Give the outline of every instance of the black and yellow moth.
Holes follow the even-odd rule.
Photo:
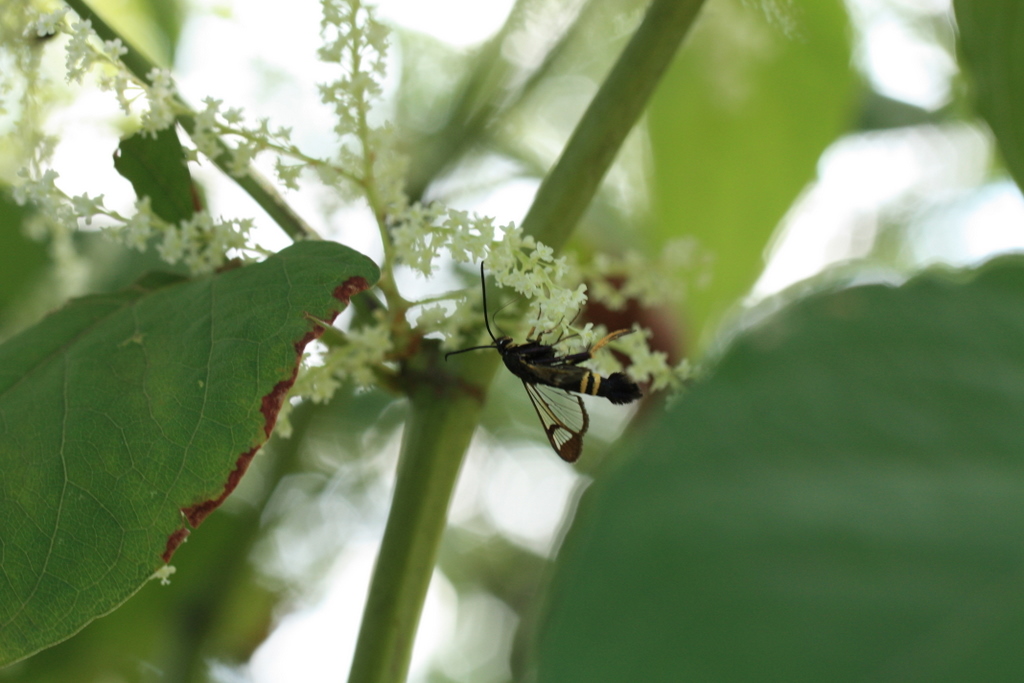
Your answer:
[[[484,267],[481,263],[481,278],[485,326],[493,344],[471,347],[446,354],[446,360],[451,355],[479,349],[493,348],[498,351],[506,367],[521,380],[553,448],[560,457],[568,462],[576,462],[582,451],[583,438],[589,426],[589,416],[579,394],[587,394],[606,398],[614,404],[626,404],[641,398],[642,394],[638,386],[623,373],[617,372],[606,377],[580,366],[611,341],[630,332],[626,329],[618,330],[607,335],[585,351],[560,355],[555,346],[542,343],[540,336],[532,338],[532,330],[524,343],[515,343],[510,336],[495,337],[489,325],[484,278]]]

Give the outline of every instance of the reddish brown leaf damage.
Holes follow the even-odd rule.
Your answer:
[[[234,489],[248,468],[255,454],[262,444],[240,455],[237,460],[235,467],[229,475],[227,481],[221,494],[216,498],[182,509],[182,512],[192,528],[197,528],[208,515],[219,506]]]
[[[264,443],[270,435],[275,425],[281,406],[296,378],[303,351],[307,344],[321,335],[325,329],[318,325],[295,342],[296,360],[290,377],[277,383],[270,393],[263,397],[261,403],[261,411],[264,417]],[[198,527],[207,516],[220,505],[235,488],[248,468],[255,454],[263,444],[261,443],[238,457],[235,467],[229,475],[221,494],[216,498],[182,509],[183,514],[192,528]],[[333,292],[333,296],[347,305],[352,296],[368,288],[369,284],[363,277],[353,277],[337,287]],[[182,527],[171,534],[168,538],[165,551],[161,557],[165,563],[169,562],[176,549],[190,533],[187,527]],[[332,323],[340,311],[332,311],[325,321]]]
[[[335,289],[333,293],[334,297],[346,304],[348,304],[352,296],[369,288],[369,284],[364,278],[356,276],[351,278]]]
[[[165,563],[169,563],[176,549],[185,539],[190,533],[188,529],[183,527],[177,530],[168,537],[165,551],[161,556],[164,562]]]

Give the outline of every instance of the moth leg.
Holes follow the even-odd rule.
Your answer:
[[[588,350],[585,351],[558,357],[559,364],[565,364],[576,365],[592,358],[592,352]]]
[[[629,329],[620,329],[609,334],[594,344],[588,351],[590,358],[599,350],[610,342],[625,335],[633,332],[635,330]]]
[[[573,354],[568,354],[559,358],[560,364],[569,364],[576,365],[592,358],[602,348],[610,342],[634,331],[631,329],[623,329],[611,333],[607,335],[585,351]]]

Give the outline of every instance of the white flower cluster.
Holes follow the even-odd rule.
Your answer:
[[[199,212],[177,225],[168,224],[153,213],[148,197],[137,202],[134,215],[127,218],[105,207],[103,194],[93,198],[86,194],[69,197],[56,186],[57,172],[49,168],[39,179],[32,180],[24,169],[21,173],[24,182],[14,187],[13,198],[21,205],[29,204],[36,208],[34,222],[29,224],[30,236],[39,239],[50,238],[56,248],[64,248],[81,222],[90,226],[97,217],[105,219],[104,231],[130,248],[144,250],[155,238],[156,247],[162,258],[170,263],[182,262],[195,274],[211,272],[225,263],[227,252],[232,251],[244,256],[253,223],[251,219],[215,219],[207,212]]]
[[[81,83],[84,76],[98,65],[117,68],[121,56],[127,53],[127,49],[120,40],[102,41],[95,35],[90,21],[86,19],[73,22],[69,31],[71,38],[66,47],[66,76],[69,83]],[[58,27],[60,19],[45,22],[49,26]]]
[[[531,303],[530,318],[538,330],[554,330],[571,322],[586,303],[586,285],[580,284],[574,288],[565,287],[569,273],[566,258],[555,258],[551,248],[538,242],[515,225],[495,226],[493,219],[449,208],[436,203],[428,205],[413,204],[391,218],[393,225],[390,231],[396,262],[409,266],[425,276],[430,276],[440,255],[445,253],[458,263],[478,263],[483,260],[499,286],[511,288]],[[420,320],[428,332],[444,331],[447,341],[455,336],[451,322],[441,323],[437,306],[423,310]]]
[[[320,86],[320,99],[334,111],[339,147],[331,160],[303,153],[292,143],[290,130],[260,119],[248,124],[242,110],[224,107],[222,100],[206,98],[200,111],[191,114],[195,123],[189,157],[221,159],[226,150],[230,155],[228,171],[237,177],[248,173],[254,157],[267,151],[277,155],[273,168],[280,184],[297,190],[302,172],[309,169],[326,184],[346,194],[357,192],[364,197],[378,222],[385,249],[381,290],[389,304],[408,317],[393,314],[346,333],[344,343],[332,345],[320,364],[313,364],[297,378],[295,393],[319,401],[328,400],[344,377],[363,387],[375,383],[395,354],[393,339],[410,330],[397,331],[390,326],[414,320],[412,335],[440,334],[448,350],[464,342],[486,341],[479,316],[481,296],[478,287],[426,301],[405,302],[389,274],[398,264],[429,277],[442,257],[463,264],[486,263],[486,272],[500,288],[510,288],[530,305],[524,319],[548,344],[565,335],[587,300],[586,280],[592,283],[592,294],[612,309],[620,308],[631,298],[648,305],[667,303],[686,289],[678,274],[692,270],[701,258],[693,244],[684,240],[668,245],[654,264],[632,252],[616,258],[598,256],[585,270],[574,266],[513,224],[495,225],[494,220],[435,204],[410,203],[403,190],[407,159],[397,151],[396,134],[389,124],[370,125],[370,112],[380,95],[385,73],[388,32],[362,0],[322,0],[320,60],[338,65],[341,76]],[[164,259],[185,263],[194,272],[207,272],[223,264],[227,252],[245,251],[252,220],[220,220],[202,211],[178,225],[169,225],[154,214],[147,200],[137,202],[134,215],[127,218],[103,207],[103,197],[67,197],[55,186],[56,172],[44,171],[33,181],[28,173],[18,192],[19,200],[31,202],[66,234],[102,215],[105,230],[126,245],[139,249],[154,245]],[[178,96],[170,72],[154,69],[144,82],[133,77],[119,61],[126,50],[119,40],[100,42],[86,20],[75,19],[66,9],[36,16],[26,29],[38,35],[68,33],[67,78],[78,83],[88,71],[97,71],[101,86],[113,91],[126,114],[135,106],[131,88],[145,94],[146,107],[140,114],[143,131],[154,135],[188,112]],[[665,355],[649,351],[646,332],[625,336],[614,345],[633,359],[629,373],[638,381],[652,381],[655,388],[677,384],[682,371],[668,367]],[[580,346],[592,344],[599,332],[588,325],[570,334]]]
[[[623,336],[612,342],[610,346],[628,358],[630,362],[625,371],[634,380],[640,383],[650,382],[650,388],[655,391],[666,389],[678,390],[691,376],[692,370],[688,361],[684,360],[676,366],[669,365],[667,352],[651,350],[648,341],[653,334],[650,330],[634,326],[633,332]],[[612,353],[600,353],[587,364],[604,374],[624,370]],[[607,330],[601,329],[596,332],[602,336]]]
[[[97,77],[97,83],[100,89],[114,92],[121,108],[126,115],[131,114],[132,97],[127,94],[131,88],[150,95],[151,109],[160,107],[160,84],[155,88],[149,88],[126,70],[120,60],[129,51],[120,39],[102,40],[96,35],[90,20],[77,18],[66,5],[49,12],[39,12],[32,3],[22,3],[25,36],[40,38],[61,34],[68,35],[65,51],[65,75],[67,83],[82,84],[87,74],[94,73]]]
[[[527,317],[532,326],[540,333],[556,333],[570,326],[587,302],[587,286],[581,282],[579,272],[570,273],[566,257],[555,258],[551,248],[522,233],[522,229],[511,225],[501,240],[494,244],[488,256],[487,263],[498,285],[511,288],[531,302]],[[591,331],[588,327],[578,331],[584,343],[591,341]],[[579,283],[572,287],[568,285],[570,279]]]
[[[710,257],[701,250],[695,238],[683,237],[667,241],[654,260],[634,250],[629,250],[619,256],[602,253],[596,254],[589,269],[588,279],[591,285],[590,295],[609,309],[615,311],[622,310],[630,299],[648,307],[677,303],[684,300],[690,284],[687,277],[697,272],[697,287],[705,285],[710,265]]]
[[[378,385],[377,372],[391,373],[391,369],[386,367],[387,358],[393,350],[393,333],[384,316],[380,314],[372,325],[346,331],[344,343],[329,348],[317,362],[313,362],[314,355],[307,351],[304,357],[302,366],[290,393],[294,397],[301,397],[317,403],[329,402],[344,380],[349,381],[359,389]],[[283,405],[278,417],[276,429],[280,435],[286,438],[290,436],[292,429],[290,418],[292,402]]]
[[[249,173],[253,160],[261,153],[268,150],[276,152],[275,169],[279,181],[290,189],[298,189],[298,178],[302,170],[306,167],[305,163],[287,164],[282,155],[297,157],[309,163],[314,161],[304,157],[291,140],[292,128],[280,126],[273,129],[268,118],[259,118],[255,125],[246,125],[244,112],[239,108],[231,108],[222,111],[223,100],[208,97],[203,100],[204,108],[196,114],[194,130],[190,136],[197,149],[190,151],[190,158],[197,160],[197,152],[214,160],[222,151],[222,140],[229,137],[235,146],[228,150],[231,156],[228,171],[238,178]]]
[[[339,65],[341,75],[333,81],[319,84],[320,100],[333,110],[339,145],[333,162],[321,164],[316,168],[323,182],[350,196],[352,190],[364,195],[384,229],[383,220],[404,212],[408,202],[404,192],[407,158],[397,151],[397,136],[389,122],[371,126],[370,113],[379,96],[386,72],[386,58],[389,41],[389,30],[375,18],[371,7],[360,0],[321,0],[322,14],[321,33],[324,43],[317,53],[322,62]]]
[[[141,128],[144,132],[154,138],[158,132],[174,125],[176,117],[186,111],[177,98],[177,90],[170,72],[164,69],[153,68],[147,75],[149,83],[143,86],[147,96],[148,108],[142,115]],[[124,95],[124,91],[118,91],[118,99],[127,114],[129,102]]]
[[[35,18],[26,23],[25,35],[40,38],[51,36],[59,32],[63,29],[64,18],[70,10],[67,6],[61,6],[54,10],[38,14]]]
[[[252,218],[236,219],[215,218],[206,211],[197,212],[189,219],[169,228],[165,227],[161,232],[162,240],[157,249],[163,259],[169,262],[182,262],[195,274],[211,272],[225,263],[229,250],[236,250],[243,255],[248,242],[248,234],[254,224]]]
[[[209,212],[203,211],[196,212],[188,219],[173,225],[159,218],[151,209],[149,197],[136,202],[136,213],[126,220],[113,212],[103,212],[108,216],[120,220],[105,229],[108,235],[132,248],[143,250],[153,243],[162,259],[170,263],[182,263],[194,274],[203,274],[212,272],[226,263],[229,251],[243,258],[248,258],[248,235],[253,226],[253,219],[236,219],[214,218]]]
[[[403,202],[402,183],[406,170],[404,157],[394,152],[394,134],[389,125],[374,127],[367,123],[368,114],[379,94],[384,75],[388,33],[385,27],[375,20],[369,8],[357,0],[321,0],[323,15],[321,30],[325,42],[317,53],[322,61],[340,65],[343,75],[334,81],[320,85],[321,100],[333,109],[336,119],[334,128],[341,142],[335,160],[305,154],[292,141],[290,127],[273,127],[267,118],[258,118],[254,125],[246,125],[244,112],[238,108],[223,109],[223,101],[210,97],[203,99],[204,108],[194,115],[195,127],[191,135],[195,149],[188,152],[194,161],[200,153],[212,160],[225,151],[224,141],[231,141],[228,171],[237,177],[249,172],[253,159],[267,151],[277,154],[273,166],[277,180],[286,188],[299,190],[299,179],[305,169],[313,170],[324,183],[337,189],[347,196],[372,195],[371,202],[376,213],[388,213]],[[168,90],[166,98],[158,96],[165,90],[155,80],[150,93],[150,112],[176,112],[173,89]],[[159,118],[151,115],[152,129],[158,131]],[[154,102],[166,103],[170,109],[157,106]],[[163,75],[154,73],[150,79]]]
[[[437,258],[446,250],[458,261],[467,262],[484,258],[489,247],[494,241],[495,229],[492,218],[471,216],[466,212],[450,209],[439,203],[426,205],[415,203],[391,214],[389,218],[392,226],[389,230],[395,261],[407,266],[428,277],[432,274]]]
[[[320,85],[321,101],[333,107],[336,118],[335,131],[342,138],[351,138],[364,132],[368,115],[373,103],[380,95],[386,66],[385,61],[389,37],[387,29],[374,18],[370,8],[358,0],[321,0],[322,15],[321,28],[324,43],[318,52],[319,58],[326,63],[335,63],[341,66],[342,76],[334,81]]]
[[[347,378],[359,387],[368,387],[376,384],[375,370],[383,366],[388,355],[393,349],[391,329],[381,319],[375,324],[345,332],[345,344],[330,349],[323,357],[323,363],[318,365],[309,364],[297,378],[293,394],[302,395],[318,403],[329,401],[338,387],[342,378]]]
[[[13,198],[20,206],[30,204],[37,209],[36,214],[47,219],[47,223],[54,226],[54,232],[71,233],[78,229],[78,217],[72,203],[56,186],[56,180],[59,176],[57,172],[51,169],[44,171],[39,178],[32,178],[27,169],[21,169],[19,173],[20,183],[13,187]],[[43,232],[33,232],[30,236],[42,240],[51,230],[42,224],[36,224],[36,229]]]
[[[126,217],[103,206],[103,196],[91,197],[87,194],[68,196],[56,185],[57,171],[44,168],[51,152],[44,137],[32,152],[31,168],[41,169],[36,173],[24,168],[19,174],[21,181],[13,193],[19,204],[30,204],[36,209],[30,230],[37,239],[49,239],[54,249],[67,255],[73,252],[69,236],[82,224],[91,225],[96,217],[103,217],[103,228],[108,234],[130,247],[141,250],[154,244],[162,258],[172,263],[182,262],[195,274],[209,272],[225,264],[229,251],[244,256],[253,220],[216,218],[207,212],[199,212],[177,225],[168,224],[153,213],[147,198],[137,201],[135,215]],[[114,92],[123,111],[130,115],[136,98],[129,94],[130,88],[144,94],[147,105],[140,117],[142,133],[152,135],[173,125],[177,116],[188,111],[180,101],[170,72],[154,68],[147,76],[148,83],[135,78],[119,60],[128,51],[120,40],[101,41],[88,20],[77,18],[65,7],[46,13],[32,13],[27,2],[23,8],[24,35],[45,36],[61,33],[68,36],[65,50],[66,78],[69,83],[81,83],[89,72],[96,73],[98,87]],[[237,157],[239,166],[246,167],[253,153],[245,148]],[[224,117],[233,120],[232,111]]]

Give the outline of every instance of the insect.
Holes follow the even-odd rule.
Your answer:
[[[492,348],[498,351],[506,367],[521,380],[553,449],[566,462],[575,462],[581,454],[583,439],[589,426],[589,417],[582,400],[577,394],[587,394],[604,397],[615,404],[627,404],[643,396],[638,386],[623,373],[617,372],[605,377],[579,366],[611,341],[631,332],[625,329],[612,332],[583,352],[559,355],[555,346],[542,343],[539,336],[532,338],[533,330],[528,334],[526,342],[517,344],[509,336],[495,337],[489,326],[484,279],[484,266],[481,262],[481,279],[485,325],[493,344],[471,347],[448,353],[445,357],[473,350]]]

